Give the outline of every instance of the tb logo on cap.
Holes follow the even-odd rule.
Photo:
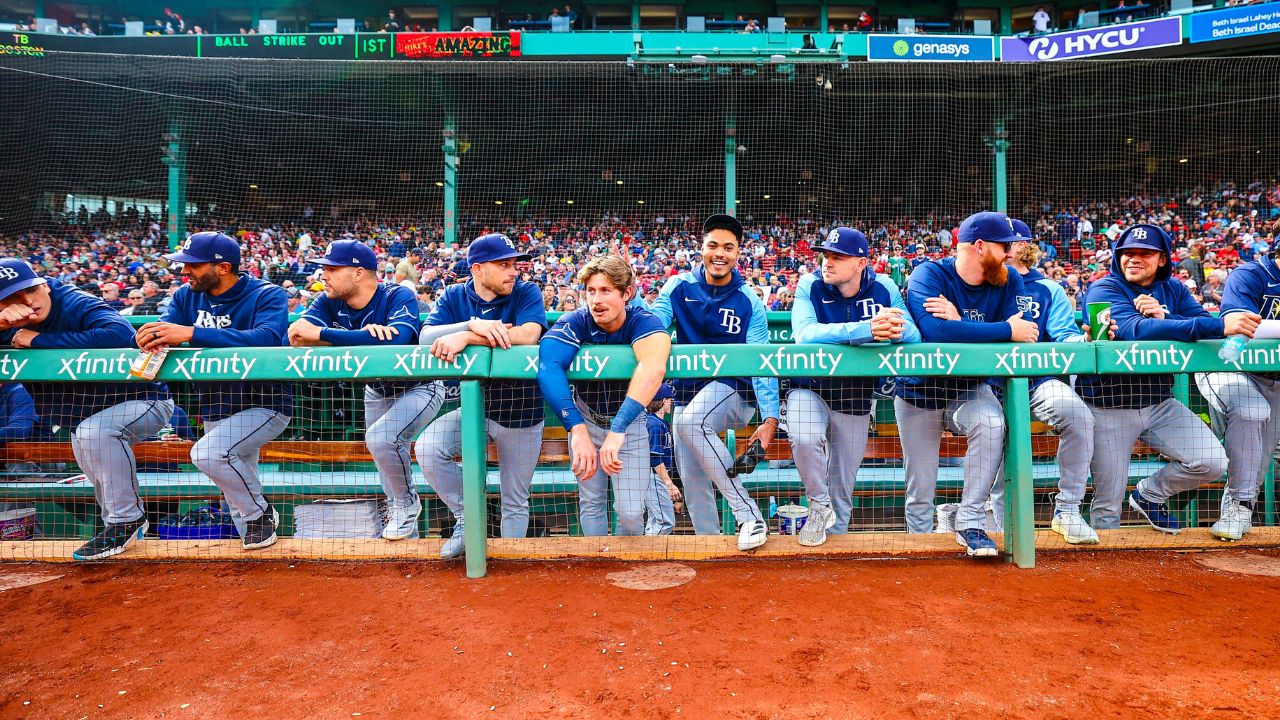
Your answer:
[[[1147,239],[1147,231],[1143,228],[1135,228],[1131,233],[1131,237],[1138,240],[1143,240]]]
[[[826,239],[827,243],[836,243],[839,238],[839,234],[837,229],[832,229],[829,233]]]
[[[508,247],[514,250],[516,248],[510,238],[505,235],[500,235],[502,239]]]
[[[12,268],[6,267],[0,267],[0,278],[7,280],[13,280],[18,278],[19,274],[17,271]]]

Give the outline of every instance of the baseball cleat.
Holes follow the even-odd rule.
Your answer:
[[[797,542],[803,546],[814,547],[822,545],[827,539],[827,530],[831,529],[836,524],[836,515],[830,506],[810,500],[808,511],[809,510],[806,522],[797,535]]]
[[[1181,530],[1180,521],[1169,512],[1166,504],[1149,501],[1142,496],[1139,490],[1135,489],[1129,497],[1129,505],[1136,511],[1156,530],[1164,533],[1176,535]]]
[[[461,557],[465,554],[465,538],[464,525],[462,520],[458,520],[454,526],[452,534],[443,544],[440,551],[440,555],[442,559],[455,559]]]
[[[966,548],[967,555],[971,557],[994,557],[998,555],[997,547],[984,530],[976,528],[955,531],[955,538],[958,544]]]
[[[1211,534],[1216,538],[1226,541],[1238,541],[1252,529],[1252,507],[1230,499],[1223,508],[1220,518],[1211,528]]]
[[[244,549],[249,550],[265,548],[275,543],[277,539],[276,530],[279,523],[279,514],[273,506],[269,505],[267,509],[259,518],[248,522],[242,539]]]
[[[1059,512],[1054,515],[1051,525],[1051,529],[1063,536],[1064,540],[1070,544],[1098,544],[1099,538],[1097,534],[1078,512]]]
[[[382,534],[383,538],[391,541],[400,540],[411,537],[417,529],[417,522],[422,510],[421,502],[416,498],[411,503],[403,504],[393,500],[388,502],[387,507],[386,522]]]
[[[935,532],[942,534],[954,532],[955,530],[954,524],[959,505],[955,503],[945,503],[936,506],[936,528]]]
[[[767,541],[767,524],[762,520],[752,520],[744,523],[740,526],[737,545],[740,551],[748,551],[762,546]]]
[[[134,522],[117,524],[109,524],[90,540],[72,553],[73,559],[79,561],[101,560],[122,553],[137,540],[142,539],[149,528],[149,522],[144,518]]]

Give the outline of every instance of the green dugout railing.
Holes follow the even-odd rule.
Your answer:
[[[1235,371],[1280,371],[1280,341],[1250,341],[1237,363],[1226,364],[1216,356],[1221,341],[1181,342],[1119,342],[967,345],[957,344],[871,345],[856,347],[833,345],[674,346],[668,365],[668,378],[859,376],[1005,377],[1007,515],[1004,554],[1020,567],[1033,567],[1035,562],[1029,378],[1050,375],[1119,374],[1175,374],[1175,394],[1188,401],[1188,373]],[[495,351],[471,347],[452,363],[440,362],[420,346],[405,347],[311,348],[175,349],[166,361],[158,379],[177,382],[266,380],[289,381],[361,380],[415,378],[460,380],[464,422],[462,440],[464,478],[467,575],[474,578],[486,574],[486,478],[483,380],[487,378],[536,379],[538,354],[534,346]],[[128,367],[137,350],[0,350],[0,382],[60,381],[75,382],[128,380]],[[637,364],[629,346],[584,346],[570,369],[571,380],[623,380],[631,378]],[[1270,509],[1275,493],[1268,482],[1264,499]]]

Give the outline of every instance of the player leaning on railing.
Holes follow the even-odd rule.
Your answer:
[[[1122,502],[1127,488],[1129,461],[1135,442],[1140,438],[1172,460],[1151,476],[1139,481],[1128,503],[1157,530],[1174,535],[1181,530],[1180,522],[1169,510],[1165,502],[1174,495],[1218,479],[1227,469],[1227,456],[1217,438],[1198,416],[1172,396],[1172,375],[1091,375],[1078,378],[1077,390],[1090,407],[1095,423],[1095,446],[1091,469],[1095,487],[1090,518],[1095,529],[1119,528]],[[1125,230],[1117,239],[1110,273],[1089,287],[1085,303],[1110,303],[1110,337],[1115,340],[1163,340],[1190,341],[1242,334],[1251,338],[1258,325],[1259,315],[1242,311],[1219,318],[1212,317],[1193,297],[1182,282],[1171,277],[1170,259],[1172,239],[1157,225],[1138,224]]]
[[[793,378],[787,396],[786,427],[797,469],[809,499],[809,518],[796,537],[800,545],[815,546],[825,543],[827,532],[847,534],[852,510],[852,492],[865,450],[874,402],[872,395],[880,379],[869,377],[838,378]],[[834,343],[856,345],[869,342],[918,343],[921,335],[907,312],[900,290],[888,276],[878,274],[868,265],[869,244],[863,232],[843,226],[832,230],[816,251],[822,255],[822,269],[800,279],[792,312],[793,339],[798,343]]]
[[[189,282],[179,289],[158,322],[147,323],[138,329],[136,342],[146,352],[187,343],[192,347],[222,348],[275,347],[284,345],[288,322],[287,302],[284,289],[240,272],[241,247],[235,240],[219,232],[199,232],[189,237],[178,252],[164,256],[172,262],[182,264],[182,274]],[[287,384],[275,382],[212,382],[196,384],[205,434],[191,449],[191,462],[223,491],[246,550],[262,548],[275,544],[279,513],[264,497],[259,476],[259,450],[283,432],[292,417],[292,394]]]
[[[417,341],[420,322],[415,292],[391,282],[380,283],[376,277],[377,259],[372,249],[357,240],[332,241],[320,263],[326,290],[289,329],[288,338],[292,346],[334,345],[339,346],[390,345],[414,345]],[[414,484],[408,443],[434,418],[443,403],[444,390],[441,382],[383,381],[368,382],[364,388],[365,442],[373,458],[388,504],[382,537],[392,541],[416,536],[422,505]]]
[[[578,274],[578,283],[584,286],[585,307],[562,316],[540,341],[538,383],[547,402],[570,434],[571,471],[579,479],[580,521],[584,536],[608,535],[609,523],[607,507],[609,475],[612,479],[618,535],[643,535],[645,499],[650,487],[649,441],[645,422],[639,422],[665,376],[671,341],[663,322],[650,311],[629,302],[635,297],[634,277],[627,262],[611,254],[588,262]],[[590,345],[629,345],[634,351],[638,365],[631,380],[568,382],[567,373],[576,356]]]
[[[105,528],[72,554],[75,560],[96,560],[116,555],[144,536],[149,526],[139,494],[135,459],[131,444],[158,432],[169,420],[175,408],[166,386],[159,383],[24,383],[46,425],[72,428],[72,450],[77,463],[93,485]],[[61,349],[132,348],[135,333],[127,320],[101,300],[54,279],[39,278],[23,260],[8,258],[0,260],[0,339],[16,348]]]

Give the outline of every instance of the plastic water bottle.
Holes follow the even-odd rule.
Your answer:
[[[1218,357],[1226,363],[1234,363],[1238,361],[1248,340],[1247,336],[1241,335],[1232,335],[1225,340],[1218,352]]]
[[[769,519],[773,519],[777,516],[778,506],[776,496],[769,496]]]

